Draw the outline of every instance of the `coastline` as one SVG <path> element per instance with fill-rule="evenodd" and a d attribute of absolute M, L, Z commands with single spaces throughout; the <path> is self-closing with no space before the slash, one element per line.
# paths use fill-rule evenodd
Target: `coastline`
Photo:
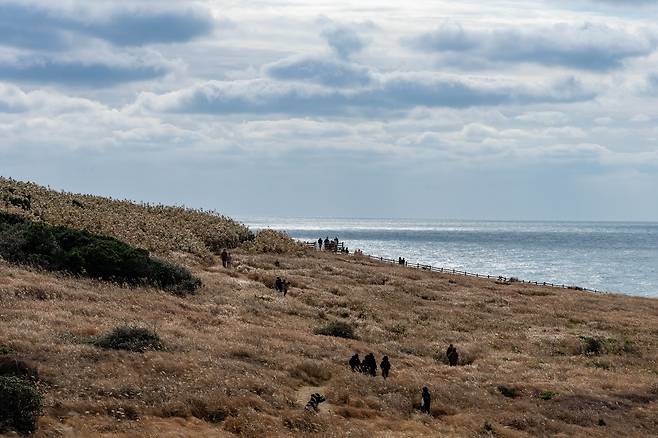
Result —
<path fill-rule="evenodd" d="M 320 236 L 339 236 L 350 249 L 359 249 L 370 254 L 394 260 L 401 256 L 412 262 L 446 269 L 492 276 L 513 277 L 533 282 L 582 287 L 590 290 L 631 295 L 658 297 L 658 247 L 651 244 L 658 235 L 658 223 L 528 222 L 455 221 L 410 219 L 401 222 L 381 219 L 372 219 L 365 222 L 359 219 L 293 219 L 271 218 L 267 221 L 243 218 L 246 224 L 255 229 L 268 228 L 285 231 L 294 239 L 315 241 Z"/>

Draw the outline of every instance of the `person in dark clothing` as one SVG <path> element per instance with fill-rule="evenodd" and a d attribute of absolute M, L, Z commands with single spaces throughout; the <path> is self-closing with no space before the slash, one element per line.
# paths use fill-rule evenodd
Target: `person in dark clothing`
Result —
<path fill-rule="evenodd" d="M 223 249 L 221 253 L 221 258 L 223 267 L 225 268 L 227 267 L 228 253 L 226 249 Z"/>
<path fill-rule="evenodd" d="M 313 393 L 309 401 L 305 406 L 305 410 L 315 413 L 319 411 L 319 404 L 327 400 L 326 399 L 326 398 L 318 393 Z"/>
<path fill-rule="evenodd" d="M 282 290 L 284 298 L 286 296 L 288 291 L 289 283 L 287 280 L 282 280 Z"/>
<path fill-rule="evenodd" d="M 455 366 L 458 364 L 459 356 L 456 347 L 453 346 L 453 344 L 450 344 L 446 352 L 446 353 L 448 360 L 450 366 Z"/>
<path fill-rule="evenodd" d="M 359 370 L 361 366 L 361 361 L 357 352 L 350 358 L 349 363 L 349 365 L 352 371 L 354 372 Z"/>
<path fill-rule="evenodd" d="M 364 374 L 368 374 L 372 376 L 372 377 L 376 377 L 377 373 L 377 365 L 375 357 L 373 353 L 369 353 L 369 354 L 365 356 L 364 360 L 362 363 L 362 371 Z"/>
<path fill-rule="evenodd" d="M 385 379 L 388 377 L 391 366 L 390 362 L 389 361 L 388 356 L 384 356 L 380 364 L 380 366 L 382 373 L 383 378 Z"/>
<path fill-rule="evenodd" d="M 279 277 L 277 277 L 275 281 L 275 290 L 278 292 L 283 292 L 284 286 L 283 280 Z"/>
<path fill-rule="evenodd" d="M 423 413 L 430 414 L 431 402 L 431 396 L 429 391 L 427 387 L 423 387 L 422 392 L 422 396 L 421 405 L 420 409 L 422 414 Z"/>
<path fill-rule="evenodd" d="M 227 255 L 226 266 L 227 268 L 231 268 L 232 266 L 232 256 L 230 252 L 228 252 Z"/>
<path fill-rule="evenodd" d="M 322 250 L 323 242 L 321 238 L 319 238 L 318 241 L 318 246 L 319 250 Z"/>

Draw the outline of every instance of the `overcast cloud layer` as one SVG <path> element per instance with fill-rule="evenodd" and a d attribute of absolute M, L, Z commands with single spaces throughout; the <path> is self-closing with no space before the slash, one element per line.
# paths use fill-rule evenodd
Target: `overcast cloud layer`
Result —
<path fill-rule="evenodd" d="M 422 217 L 490 219 L 658 220 L 658 203 L 653 201 L 658 184 L 658 9 L 655 2 L 599 0 L 549 1 L 438 1 L 423 7 L 404 2 L 333 2 L 317 6 L 301 1 L 252 2 L 102 1 L 0 1 L 0 175 L 46 183 L 60 189 L 212 208 L 234 215 Z"/>

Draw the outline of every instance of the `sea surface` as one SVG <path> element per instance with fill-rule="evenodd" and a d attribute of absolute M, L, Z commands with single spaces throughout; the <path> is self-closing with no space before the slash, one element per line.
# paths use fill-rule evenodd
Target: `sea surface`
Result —
<path fill-rule="evenodd" d="M 284 231 L 296 239 L 314 241 L 321 237 L 338 238 L 346 243 L 350 250 L 361 249 L 364 253 L 395 259 L 402 256 L 410 263 L 418 263 L 490 275 L 512 276 L 527 280 L 579 286 L 606 292 L 617 292 L 632 295 L 658 297 L 658 223 L 638 222 L 544 222 L 474 221 L 395 219 L 331 219 L 309 218 L 241 218 L 242 222 L 254 229 L 270 228 Z"/>

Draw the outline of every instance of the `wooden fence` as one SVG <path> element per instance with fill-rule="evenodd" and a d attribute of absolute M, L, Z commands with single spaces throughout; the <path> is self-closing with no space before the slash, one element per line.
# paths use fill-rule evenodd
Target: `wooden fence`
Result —
<path fill-rule="evenodd" d="M 479 278 L 496 279 L 500 281 L 511 282 L 516 282 L 541 286 L 545 286 L 566 289 L 578 290 L 600 293 L 603 291 L 576 286 L 572 286 L 547 282 L 543 282 L 531 281 L 510 277 L 487 275 L 462 271 L 456 269 L 437 267 L 430 265 L 406 262 L 404 266 L 416 269 L 434 272 L 454 274 Z M 399 261 L 378 256 L 369 255 L 364 253 L 363 256 L 377 261 L 399 265 Z"/>
<path fill-rule="evenodd" d="M 346 247 L 344 242 L 339 242 L 336 246 L 335 241 L 330 241 L 327 247 L 323 242 L 323 250 L 335 252 L 344 252 Z M 309 248 L 317 248 L 317 242 L 307 241 L 302 241 L 300 242 Z"/>
<path fill-rule="evenodd" d="M 433 272 L 454 274 L 478 278 L 496 279 L 500 281 L 513 282 L 566 289 L 603 293 L 603 291 L 570 285 L 558 284 L 547 282 L 530 281 L 511 277 L 488 275 L 468 272 L 455 269 L 439 267 L 417 263 L 410 263 L 405 261 L 404 266 L 416 269 Z M 399 265 L 399 260 L 390 259 L 385 257 L 377 256 L 361 253 L 361 256 L 381 262 Z M 345 245 L 344 241 L 339 243 L 336 249 L 330 247 L 329 251 L 338 252 L 343 252 Z M 301 243 L 310 248 L 316 248 L 317 242 L 301 241 Z"/>

